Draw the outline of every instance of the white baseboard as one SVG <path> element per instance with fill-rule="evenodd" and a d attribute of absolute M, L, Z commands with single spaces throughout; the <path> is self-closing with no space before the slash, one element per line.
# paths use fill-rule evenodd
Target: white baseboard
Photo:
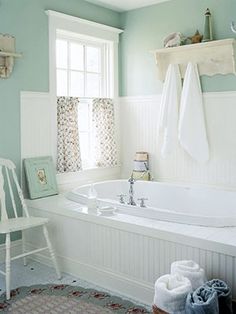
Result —
<path fill-rule="evenodd" d="M 11 242 L 11 257 L 18 255 L 22 253 L 22 240 L 20 240 L 22 239 Z M 5 260 L 5 244 L 1 244 L 0 247 L 0 263 L 3 263 Z"/>
<path fill-rule="evenodd" d="M 120 274 L 111 272 L 105 269 L 99 268 L 93 265 L 85 264 L 76 260 L 73 260 L 64 256 L 57 256 L 58 263 L 61 271 L 67 273 L 74 275 L 82 279 L 102 287 L 111 291 L 132 299 L 149 306 L 153 303 L 154 287 L 151 285 L 149 285 L 144 282 L 138 281 L 134 279 L 126 277 Z M 36 254 L 31 256 L 31 258 L 43 264 L 48 266 L 53 267 L 50 257 L 43 254 Z M 31 250 L 37 248 L 28 243 L 27 242 L 27 247 Z"/>

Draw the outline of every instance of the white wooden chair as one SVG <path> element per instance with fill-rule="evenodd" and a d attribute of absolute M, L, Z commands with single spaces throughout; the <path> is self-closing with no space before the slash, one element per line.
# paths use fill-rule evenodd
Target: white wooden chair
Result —
<path fill-rule="evenodd" d="M 9 300 L 10 298 L 10 281 L 11 261 L 15 260 L 19 258 L 24 258 L 24 265 L 26 265 L 26 256 L 33 254 L 38 253 L 44 250 L 49 250 L 57 275 L 60 280 L 61 274 L 58 266 L 53 248 L 49 238 L 47 229 L 46 224 L 50 221 L 46 218 L 36 217 L 30 217 L 28 211 L 15 171 L 15 166 L 13 162 L 9 160 L 0 158 L 0 227 L 0 234 L 6 234 L 5 248 L 6 246 L 6 255 L 5 259 L 6 263 L 5 268 L 5 272 L 0 270 L 0 274 L 5 275 L 6 279 L 6 299 Z M 47 246 L 42 248 L 37 249 L 26 253 L 25 241 L 24 236 L 24 230 L 36 227 L 42 226 L 44 236 L 46 240 Z M 23 253 L 17 256 L 11 257 L 10 250 L 11 246 L 10 233 L 17 231 L 22 231 L 22 247 Z M 6 208 L 6 204 L 5 191 L 7 191 L 10 195 L 12 205 L 14 214 L 13 213 L 13 218 L 8 217 L 9 213 Z M 17 197 L 19 198 L 22 208 L 24 217 L 19 217 L 18 215 L 16 203 L 13 191 L 17 191 Z"/>

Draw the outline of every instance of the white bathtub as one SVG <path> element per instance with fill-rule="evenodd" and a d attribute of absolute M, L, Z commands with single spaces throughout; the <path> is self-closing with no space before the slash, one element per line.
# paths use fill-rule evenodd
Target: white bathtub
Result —
<path fill-rule="evenodd" d="M 236 226 L 236 192 L 216 189 L 191 187 L 187 186 L 176 185 L 154 182 L 137 181 L 134 185 L 134 197 L 137 204 L 139 203 L 137 199 L 142 197 L 147 198 L 146 207 L 134 206 L 124 204 L 120 204 L 117 195 L 120 194 L 125 194 L 127 203 L 129 191 L 129 184 L 127 180 L 115 180 L 95 183 L 94 187 L 97 193 L 98 207 L 109 205 L 116 208 L 117 212 L 130 215 L 154 219 L 193 225 L 219 227 L 225 227 Z M 79 203 L 86 204 L 88 199 L 90 185 L 85 185 L 73 190 L 67 194 L 67 198 Z"/>

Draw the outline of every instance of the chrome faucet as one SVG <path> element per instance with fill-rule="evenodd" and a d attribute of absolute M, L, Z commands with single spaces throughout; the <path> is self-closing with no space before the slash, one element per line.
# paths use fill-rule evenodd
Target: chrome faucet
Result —
<path fill-rule="evenodd" d="M 134 187 L 135 179 L 133 178 L 133 174 L 131 174 L 131 176 L 128 181 L 130 183 L 129 192 L 129 200 L 128 205 L 131 205 L 136 206 L 136 204 L 134 200 Z"/>

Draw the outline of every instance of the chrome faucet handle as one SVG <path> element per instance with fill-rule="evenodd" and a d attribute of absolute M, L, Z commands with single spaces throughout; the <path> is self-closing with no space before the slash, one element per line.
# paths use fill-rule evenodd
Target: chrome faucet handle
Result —
<path fill-rule="evenodd" d="M 119 199 L 120 204 L 125 204 L 124 197 L 128 196 L 124 194 L 119 194 L 116 196 L 120 198 Z"/>
<path fill-rule="evenodd" d="M 146 207 L 145 202 L 145 201 L 149 199 L 147 198 L 141 198 L 137 199 L 140 201 L 140 207 Z"/>

